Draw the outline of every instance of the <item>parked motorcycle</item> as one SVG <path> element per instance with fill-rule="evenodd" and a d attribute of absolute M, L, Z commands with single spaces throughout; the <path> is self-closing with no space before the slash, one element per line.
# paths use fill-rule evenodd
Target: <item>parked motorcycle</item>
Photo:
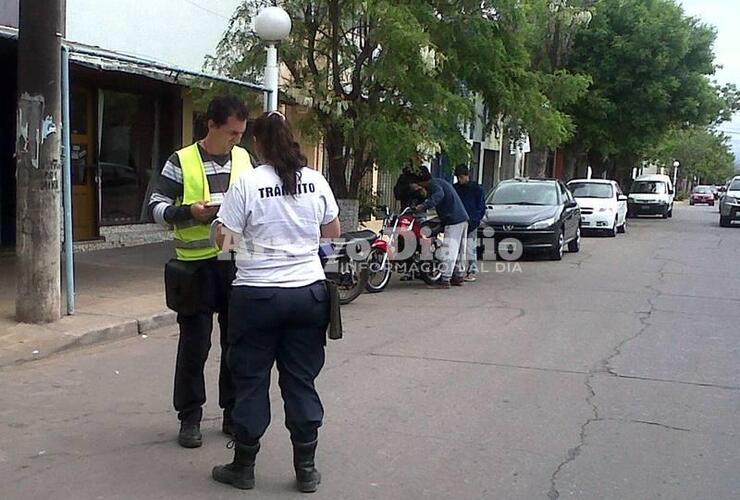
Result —
<path fill-rule="evenodd" d="M 372 244 L 378 239 L 378 235 L 370 230 L 343 233 L 339 239 L 320 245 L 319 252 L 326 277 L 337 285 L 341 304 L 347 304 L 353 301 L 365 290 L 369 275 L 366 261 Z"/>
<path fill-rule="evenodd" d="M 367 261 L 368 277 L 365 289 L 368 293 L 377 293 L 383 291 L 390 281 L 393 272 L 410 273 L 417 275 L 427 284 L 434 285 L 441 277 L 440 263 L 436 256 L 441 244 L 440 234 L 443 227 L 438 217 L 430 217 L 425 214 L 415 214 L 412 208 L 407 208 L 398 215 L 385 213 L 383 227 L 380 237 L 373 242 Z"/>

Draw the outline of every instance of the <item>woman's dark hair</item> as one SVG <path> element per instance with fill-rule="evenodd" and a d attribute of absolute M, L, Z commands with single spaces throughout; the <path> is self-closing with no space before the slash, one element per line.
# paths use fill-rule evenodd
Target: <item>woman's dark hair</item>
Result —
<path fill-rule="evenodd" d="M 281 113 L 273 111 L 262 114 L 254 123 L 253 135 L 260 147 L 260 151 L 262 156 L 261 160 L 273 166 L 283 185 L 282 191 L 286 194 L 296 195 L 301 176 L 300 170 L 307 165 L 307 159 L 301 152 L 298 144 L 295 140 L 290 127 L 286 119 Z"/>
<path fill-rule="evenodd" d="M 248 109 L 244 102 L 239 97 L 232 95 L 225 95 L 216 97 L 210 101 L 207 111 L 207 120 L 212 120 L 217 126 L 221 126 L 225 124 L 230 116 L 233 116 L 240 121 L 244 121 L 248 119 Z"/>

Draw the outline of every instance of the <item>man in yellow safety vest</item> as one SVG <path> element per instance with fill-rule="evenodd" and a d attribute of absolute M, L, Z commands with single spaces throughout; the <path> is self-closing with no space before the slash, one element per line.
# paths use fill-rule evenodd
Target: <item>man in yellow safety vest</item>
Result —
<path fill-rule="evenodd" d="M 222 432 L 231 434 L 231 410 L 234 404 L 234 393 L 230 374 L 226 361 L 229 293 L 235 270 L 232 260 L 219 258 L 219 250 L 210 242 L 210 226 L 229 187 L 242 175 L 253 169 L 249 152 L 238 146 L 247 126 L 248 111 L 242 100 L 234 96 L 221 96 L 212 100 L 207 110 L 208 132 L 205 138 L 174 153 L 162 168 L 149 201 L 150 212 L 155 221 L 174 228 L 176 258 L 168 263 L 165 272 L 168 306 L 176 311 L 180 331 L 174 382 L 174 406 L 181 424 L 178 439 L 180 445 L 187 448 L 196 448 L 202 445 L 200 426 L 203 405 L 206 400 L 204 368 L 210 347 L 214 313 L 218 314 L 220 331 L 221 357 L 219 380 L 219 404 L 223 411 Z"/>

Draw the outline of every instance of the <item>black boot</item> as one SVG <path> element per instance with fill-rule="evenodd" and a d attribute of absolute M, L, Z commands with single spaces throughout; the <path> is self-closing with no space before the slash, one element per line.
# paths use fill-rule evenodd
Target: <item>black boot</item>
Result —
<path fill-rule="evenodd" d="M 179 445 L 185 448 L 199 448 L 202 444 L 202 436 L 199 423 L 187 423 L 183 422 L 181 425 L 178 437 L 178 441 Z"/>
<path fill-rule="evenodd" d="M 317 439 L 309 443 L 301 443 L 293 442 L 294 460 L 294 466 L 296 474 L 297 487 L 300 492 L 309 493 L 317 491 L 318 486 L 321 481 L 321 475 L 315 467 L 315 455 L 317 444 Z"/>
<path fill-rule="evenodd" d="M 255 486 L 255 480 L 254 469 L 256 456 L 260 448 L 259 442 L 252 446 L 233 441 L 235 452 L 233 462 L 229 464 L 213 467 L 212 474 L 213 479 L 219 482 L 232 485 L 233 487 L 241 489 L 253 489 Z"/>

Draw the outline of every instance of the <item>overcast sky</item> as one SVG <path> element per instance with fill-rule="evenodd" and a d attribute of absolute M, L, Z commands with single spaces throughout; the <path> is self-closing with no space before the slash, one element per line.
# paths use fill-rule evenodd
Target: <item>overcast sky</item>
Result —
<path fill-rule="evenodd" d="M 715 47 L 717 62 L 724 67 L 715 76 L 720 83 L 734 83 L 740 86 L 740 27 L 737 23 L 740 19 L 740 1 L 736 0 L 680 0 L 689 15 L 701 18 L 718 29 L 718 37 Z M 733 140 L 736 158 L 740 161 L 740 115 L 736 115 L 734 121 L 721 127 Z"/>

